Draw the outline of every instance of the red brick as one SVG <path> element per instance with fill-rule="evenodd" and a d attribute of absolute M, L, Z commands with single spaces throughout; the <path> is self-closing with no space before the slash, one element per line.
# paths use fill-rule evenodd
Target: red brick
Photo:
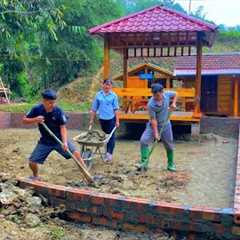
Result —
<path fill-rule="evenodd" d="M 156 219 L 152 216 L 141 215 L 139 218 L 139 222 L 141 223 L 150 224 L 155 224 L 156 223 Z"/>
<path fill-rule="evenodd" d="M 213 229 L 213 231 L 214 229 L 216 233 L 221 235 L 225 233 L 226 229 L 222 224 L 214 224 L 212 225 Z"/>
<path fill-rule="evenodd" d="M 172 206 L 171 208 L 171 204 L 163 204 L 165 205 L 162 204 L 157 206 L 156 207 L 156 211 L 161 214 L 164 213 L 162 214 L 166 213 L 170 213 Z"/>
<path fill-rule="evenodd" d="M 202 212 L 202 219 L 212 221 L 220 221 L 220 217 L 216 212 L 208 211 L 206 211 L 206 210 Z"/>
<path fill-rule="evenodd" d="M 116 229 L 118 225 L 116 220 L 110 220 L 104 217 L 93 217 L 92 219 L 92 223 L 96 225 L 106 226 Z"/>
<path fill-rule="evenodd" d="M 232 234 L 239 236 L 240 236 L 240 227 L 236 226 L 233 226 L 232 229 Z"/>
<path fill-rule="evenodd" d="M 91 196 L 91 203 L 98 205 L 100 205 L 104 204 L 104 198 L 101 196 L 93 195 L 95 196 Z"/>
<path fill-rule="evenodd" d="M 58 197 L 61 198 L 65 198 L 66 196 L 65 189 L 58 188 L 58 189 L 49 188 L 48 191 L 49 195 L 52 196 Z"/>
<path fill-rule="evenodd" d="M 92 221 L 92 217 L 86 214 L 75 211 L 73 212 L 71 212 L 67 213 L 67 215 L 70 219 L 78 222 L 89 223 Z"/>
<path fill-rule="evenodd" d="M 72 189 L 68 190 L 66 195 L 67 199 L 72 200 L 85 200 L 83 199 L 89 200 L 89 196 L 91 193 L 91 191 L 79 189 L 71 188 Z"/>
<path fill-rule="evenodd" d="M 98 213 L 98 207 L 95 206 L 88 209 L 89 212 L 94 214 L 97 215 Z"/>
<path fill-rule="evenodd" d="M 187 238 L 187 240 L 195 240 L 196 238 L 196 234 L 192 233 L 190 233 Z"/>
<path fill-rule="evenodd" d="M 115 219 L 122 220 L 124 218 L 124 214 L 120 212 L 111 211 L 111 217 Z"/>
<path fill-rule="evenodd" d="M 93 217 L 92 223 L 93 222 L 95 224 L 104 226 L 108 225 L 109 220 L 107 218 L 101 217 Z"/>
<path fill-rule="evenodd" d="M 144 233 L 148 231 L 148 228 L 146 226 L 142 225 L 137 225 L 126 223 L 125 222 L 122 226 L 124 230 L 128 231 L 132 231 L 137 232 Z"/>
<path fill-rule="evenodd" d="M 201 219 L 202 213 L 202 209 L 194 208 L 192 208 L 189 214 L 190 219 L 194 220 L 197 219 Z"/>

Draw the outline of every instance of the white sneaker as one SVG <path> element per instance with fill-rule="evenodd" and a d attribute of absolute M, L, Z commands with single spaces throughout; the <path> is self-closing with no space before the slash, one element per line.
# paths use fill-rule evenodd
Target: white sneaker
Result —
<path fill-rule="evenodd" d="M 112 162 L 112 154 L 108 153 L 106 153 L 105 160 L 104 158 L 105 162 L 109 162 L 108 163 Z"/>

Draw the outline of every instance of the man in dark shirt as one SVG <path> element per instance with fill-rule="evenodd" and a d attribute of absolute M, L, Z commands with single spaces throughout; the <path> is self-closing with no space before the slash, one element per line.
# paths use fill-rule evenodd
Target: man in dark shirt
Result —
<path fill-rule="evenodd" d="M 72 142 L 68 140 L 66 127 L 67 119 L 65 113 L 56 105 L 57 93 L 49 88 L 42 93 L 42 103 L 35 106 L 29 111 L 23 119 L 23 124 L 38 124 L 39 132 L 40 130 L 41 137 L 37 145 L 33 151 L 29 159 L 29 166 L 33 173 L 32 179 L 36 180 L 40 180 L 38 173 L 38 164 L 43 164 L 46 159 L 50 153 L 54 150 L 60 154 L 67 159 L 71 158 L 67 152 L 68 148 L 78 160 L 84 165 L 84 163 L 82 159 L 79 150 L 78 152 Z M 63 146 L 56 142 L 56 141 L 44 128 L 41 123 L 45 123 L 52 132 L 63 142 Z"/>

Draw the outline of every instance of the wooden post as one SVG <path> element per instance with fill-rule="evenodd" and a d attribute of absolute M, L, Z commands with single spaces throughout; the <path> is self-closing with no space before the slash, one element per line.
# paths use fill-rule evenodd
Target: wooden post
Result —
<path fill-rule="evenodd" d="M 234 117 L 237 117 L 238 115 L 238 107 L 239 91 L 239 86 L 238 79 L 234 79 L 234 98 L 233 109 L 233 113 Z"/>
<path fill-rule="evenodd" d="M 128 71 L 128 58 L 127 53 L 128 49 L 126 48 L 124 48 L 123 51 L 123 87 L 125 88 L 127 87 Z"/>
<path fill-rule="evenodd" d="M 104 41 L 104 57 L 103 72 L 103 78 L 104 80 L 109 78 L 110 76 L 110 47 L 109 40 L 108 36 L 105 36 Z"/>
<path fill-rule="evenodd" d="M 196 94 L 195 99 L 195 107 L 193 116 L 196 118 L 200 118 L 201 116 L 200 104 L 201 94 L 201 80 L 202 62 L 202 43 L 200 35 L 200 33 L 198 33 L 197 49 L 197 53 L 196 70 L 196 75 L 195 90 Z"/>
<path fill-rule="evenodd" d="M 166 80 L 166 88 L 169 89 L 171 88 L 170 78 L 169 76 Z"/>

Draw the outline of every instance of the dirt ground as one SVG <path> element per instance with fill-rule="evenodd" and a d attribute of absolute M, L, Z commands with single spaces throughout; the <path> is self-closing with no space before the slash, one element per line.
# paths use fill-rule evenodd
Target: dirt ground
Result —
<path fill-rule="evenodd" d="M 210 207 L 230 207 L 232 203 L 233 197 L 234 177 L 237 148 L 237 140 L 233 139 L 228 139 L 209 134 L 201 136 L 200 140 L 190 141 L 177 141 L 175 154 L 176 158 L 176 163 L 178 171 L 175 173 L 170 173 L 165 170 L 166 166 L 166 157 L 162 144 L 154 150 L 151 160 L 149 170 L 145 173 L 138 173 L 135 169 L 135 165 L 139 158 L 139 141 L 120 139 L 117 142 L 113 164 L 106 164 L 99 159 L 96 159 L 90 173 L 96 178 L 97 186 L 96 191 L 125 194 L 123 195 L 140 197 L 163 201 L 181 203 L 187 205 L 206 205 Z M 41 240 L 53 239 L 69 240 L 73 239 L 88 240 L 102 239 L 103 240 L 112 240 L 116 239 L 125 240 L 141 240 L 145 239 L 160 240 L 166 240 L 175 239 L 163 233 L 159 235 L 150 235 L 126 233 L 108 230 L 103 228 L 71 224 L 58 219 L 54 219 L 34 228 L 24 228 L 13 222 L 2 217 L 0 227 L 0 240 L 42 239 Z M 27 165 L 27 159 L 37 142 L 39 136 L 37 130 L 11 129 L 1 130 L 0 141 L 0 166 L 1 172 L 9 173 L 13 178 L 16 176 L 29 176 L 31 173 Z M 40 172 L 43 180 L 53 183 L 80 187 L 84 186 L 78 169 L 73 161 L 64 159 L 56 153 L 52 153 L 49 157 L 47 162 L 41 167 Z M 80 132 L 74 131 L 70 131 L 71 138 Z"/>
<path fill-rule="evenodd" d="M 115 231 L 100 227 L 94 227 L 86 225 L 82 225 L 70 223 L 62 220 L 57 219 L 40 224 L 38 227 L 30 228 L 22 227 L 15 223 L 11 221 L 1 220 L 0 229 L 0 240 L 63 240 L 99 240 L 97 239 L 106 240 L 174 240 L 174 238 L 165 233 L 153 234 L 144 234 L 130 233 Z"/>
<path fill-rule="evenodd" d="M 167 162 L 164 150 L 162 144 L 154 150 L 151 159 L 150 168 L 145 174 L 139 174 L 135 169 L 135 165 L 139 158 L 139 142 L 131 140 L 118 140 L 113 163 L 111 164 L 106 164 L 99 159 L 96 159 L 90 173 L 97 178 L 98 191 L 102 191 L 112 193 L 119 193 L 132 196 L 164 201 L 182 203 L 192 205 L 206 205 L 210 207 L 230 207 L 233 199 L 234 175 L 237 147 L 237 141 L 233 139 L 226 139 L 218 136 L 210 135 L 200 137 L 202 141 L 177 141 L 175 154 L 177 169 L 177 173 L 170 173 L 165 170 Z M 0 141 L 0 157 L 1 155 L 0 167 L 1 171 L 20 176 L 29 176 L 30 172 L 27 165 L 27 159 L 38 139 L 38 130 L 10 129 L 8 130 L 1 130 Z M 47 162 L 41 167 L 40 172 L 43 180 L 53 183 L 76 186 L 82 186 L 81 176 L 78 169 L 73 161 L 64 159 L 56 153 L 52 153 L 49 157 Z M 70 131 L 70 137 L 77 135 L 78 131 Z"/>

